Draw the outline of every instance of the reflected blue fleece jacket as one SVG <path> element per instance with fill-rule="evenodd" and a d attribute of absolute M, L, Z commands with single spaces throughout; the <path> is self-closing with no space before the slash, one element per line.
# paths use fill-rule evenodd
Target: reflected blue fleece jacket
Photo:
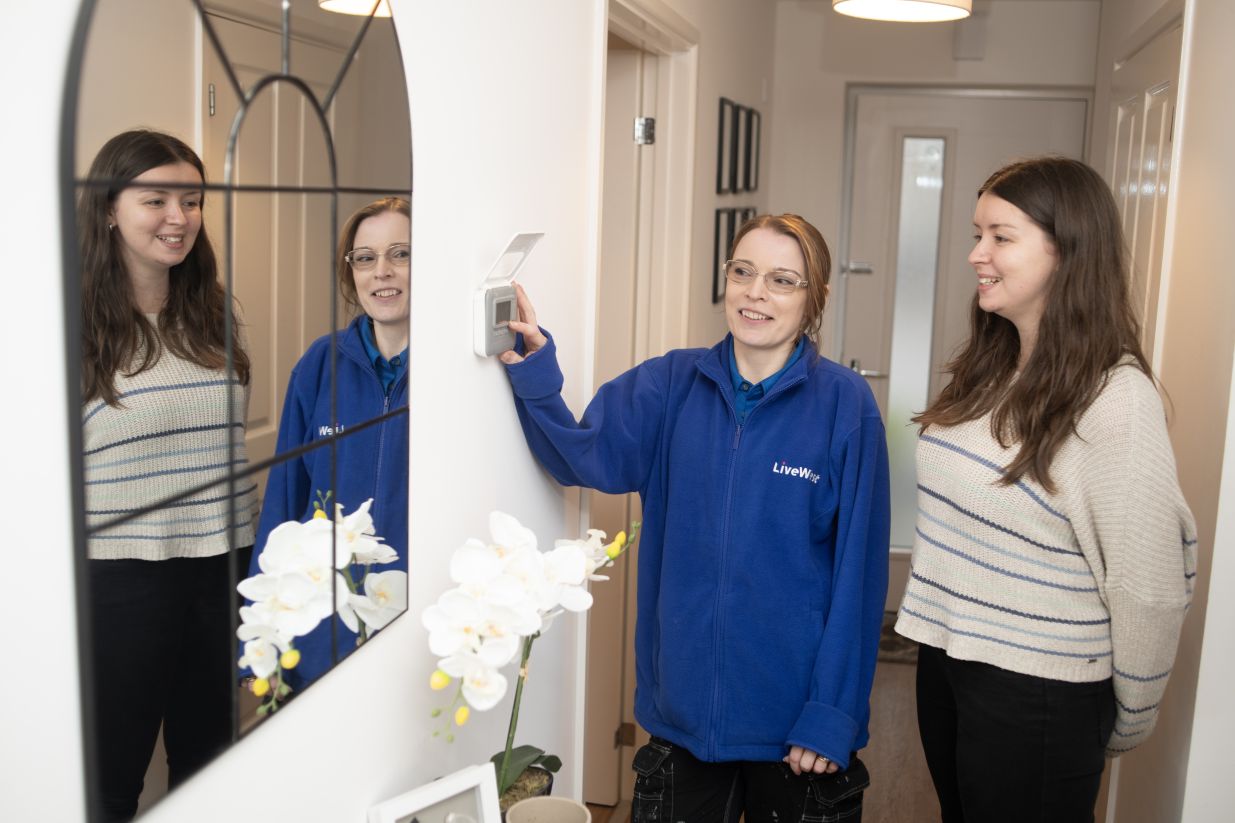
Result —
<path fill-rule="evenodd" d="M 730 336 L 711 349 L 676 350 L 643 363 L 602 386 L 578 423 L 559 395 L 563 382 L 553 341 L 521 363 L 507 367 L 526 440 L 544 467 L 561 483 L 616 493 L 639 491 L 644 509 L 639 553 L 636 646 L 636 719 L 651 733 L 683 746 L 703 761 L 780 760 L 792 744 L 811 749 L 847 768 L 850 754 L 867 744 L 869 701 L 886 592 L 890 517 L 886 444 L 879 410 L 863 378 L 807 349 L 737 426 L 728 364 Z"/>
<path fill-rule="evenodd" d="M 394 382 L 388 397 L 362 343 L 359 323 L 369 320 L 363 314 L 337 333 L 337 412 L 341 436 L 337 445 L 336 488 L 328 504 L 340 503 L 349 514 L 370 497 L 374 500 L 370 510 L 377 534 L 399 554 L 397 562 L 372 567 L 372 571 L 407 570 L 408 498 L 408 415 L 401 415 L 347 437 L 347 428 L 408 404 L 406 372 Z M 293 369 L 284 401 L 276 448 L 278 454 L 331 436 L 330 387 L 330 335 L 316 339 Z M 262 507 L 250 575 L 259 573 L 258 558 L 272 529 L 288 520 L 306 521 L 312 518 L 317 494 L 332 490 L 330 467 L 331 447 L 324 446 L 271 468 Z M 296 668 L 287 672 L 289 684 L 298 691 L 331 668 L 331 621 L 338 628 L 337 647 L 340 659 L 356 648 L 356 636 L 336 618 L 321 623 L 313 632 L 294 641 L 302 659 Z M 359 582 L 365 567 L 353 566 L 353 578 Z"/>

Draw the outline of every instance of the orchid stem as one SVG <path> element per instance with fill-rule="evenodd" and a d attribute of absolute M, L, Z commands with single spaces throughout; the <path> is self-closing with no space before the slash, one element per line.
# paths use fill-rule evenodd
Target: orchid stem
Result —
<path fill-rule="evenodd" d="M 527 665 L 532 645 L 539 633 L 524 637 L 524 640 L 518 678 L 506 743 L 499 774 L 499 787 L 503 790 L 509 785 L 507 781 L 507 772 L 511 756 L 521 701 L 522 692 L 527 674 Z"/>

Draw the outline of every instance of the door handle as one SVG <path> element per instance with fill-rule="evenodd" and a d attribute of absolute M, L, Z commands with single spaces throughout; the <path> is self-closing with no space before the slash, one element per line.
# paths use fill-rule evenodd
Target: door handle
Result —
<path fill-rule="evenodd" d="M 844 263 L 841 268 L 843 274 L 860 275 L 868 275 L 873 274 L 873 266 L 870 262 L 862 261 L 852 260 Z"/>
<path fill-rule="evenodd" d="M 861 368 L 860 361 L 855 358 L 850 360 L 849 368 L 864 378 L 877 379 L 886 379 L 889 373 L 875 370 L 870 370 Z"/>

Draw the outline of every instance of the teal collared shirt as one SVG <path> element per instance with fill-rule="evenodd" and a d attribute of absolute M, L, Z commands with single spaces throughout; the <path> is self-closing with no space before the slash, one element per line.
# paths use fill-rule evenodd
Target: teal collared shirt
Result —
<path fill-rule="evenodd" d="M 740 375 L 732 344 L 729 349 L 729 369 L 735 395 L 735 411 L 739 425 L 743 425 L 749 411 L 770 391 L 778 380 L 801 356 L 805 348 L 806 338 L 802 337 L 784 365 L 776 372 L 758 383 L 752 384 Z"/>
<path fill-rule="evenodd" d="M 407 372 L 408 348 L 389 360 L 383 357 L 377 346 L 371 320 L 358 324 L 361 332 L 361 338 L 366 354 L 374 366 L 383 387 L 384 394 L 388 396 L 394 383 Z"/>

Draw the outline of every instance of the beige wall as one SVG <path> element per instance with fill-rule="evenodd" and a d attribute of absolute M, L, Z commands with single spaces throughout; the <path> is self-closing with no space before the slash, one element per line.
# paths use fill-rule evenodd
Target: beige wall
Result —
<path fill-rule="evenodd" d="M 690 278 L 688 332 L 689 346 L 711 346 L 727 332 L 720 306 L 711 304 L 713 248 L 713 217 L 715 208 L 756 206 L 761 212 L 767 209 L 770 188 L 769 147 L 773 109 L 770 93 L 774 60 L 774 4 L 747 0 L 669 0 L 665 2 L 699 31 L 698 62 L 698 114 L 695 132 L 696 141 L 694 218 L 690 238 L 692 262 L 686 274 Z M 762 151 L 759 190 L 750 194 L 715 194 L 718 114 L 719 98 L 723 96 L 760 111 L 762 118 Z"/>
<path fill-rule="evenodd" d="M 782 0 L 776 3 L 775 70 L 772 101 L 776 116 L 770 143 L 770 210 L 798 212 L 818 226 L 834 251 L 838 245 L 843 169 L 845 90 L 847 83 L 947 84 L 957 86 L 1092 86 L 1100 4 L 1083 0 L 1000 0 L 988 4 L 985 16 L 986 46 L 983 60 L 953 59 L 953 24 L 899 24 L 856 20 L 833 13 L 828 3 L 805 0 Z M 825 315 L 825 354 L 831 346 L 831 308 Z"/>
<path fill-rule="evenodd" d="M 1207 758 L 1225 758 L 1225 746 L 1191 747 L 1192 731 L 1211 722 L 1197 703 L 1198 675 L 1212 569 L 1231 389 L 1232 355 L 1235 344 L 1235 284 L 1224 239 L 1235 224 L 1235 169 L 1229 149 L 1235 128 L 1230 79 L 1235 76 L 1235 52 L 1230 48 L 1235 31 L 1235 5 L 1228 0 L 1189 0 L 1185 14 L 1184 53 L 1175 130 L 1174 214 L 1168 217 L 1161 300 L 1166 314 L 1160 345 L 1160 377 L 1173 404 L 1170 427 L 1182 487 L 1198 524 L 1198 573 L 1194 598 L 1156 731 L 1144 746 L 1120 759 L 1115 785 L 1115 816 L 1120 823 L 1168 823 L 1175 821 L 1230 820 L 1234 808 L 1228 783 L 1212 787 L 1208 802 L 1195 799 L 1197 811 L 1181 818 L 1186 782 L 1191 771 L 1190 748 L 1204 770 Z M 1180 4 L 1139 0 L 1104 0 L 1097 99 L 1109 102 L 1107 65 L 1131 47 L 1128 38 L 1152 33 Z M 1231 663 L 1229 635 L 1205 647 L 1220 672 Z M 1097 123 L 1108 103 L 1095 116 L 1095 151 L 1100 150 Z M 1224 711 L 1211 700 L 1208 709 Z M 1229 701 L 1229 683 L 1223 691 Z"/>

